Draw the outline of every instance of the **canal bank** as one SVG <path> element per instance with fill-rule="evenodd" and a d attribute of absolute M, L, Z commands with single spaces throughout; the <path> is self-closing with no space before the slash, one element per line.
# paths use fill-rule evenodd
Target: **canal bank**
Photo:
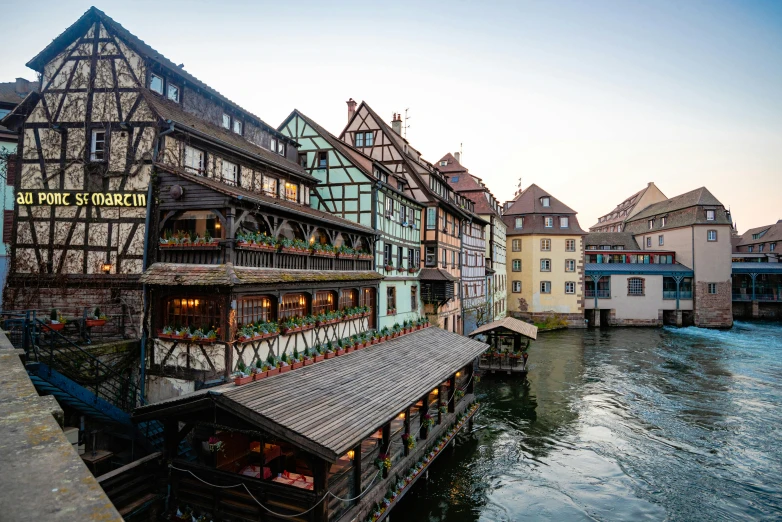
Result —
<path fill-rule="evenodd" d="M 403 499 L 393 517 L 405 521 L 618 520 L 701 520 L 774 519 L 782 514 L 782 489 L 777 478 L 782 474 L 782 452 L 778 449 L 782 384 L 782 325 L 737 322 L 732 330 L 625 328 L 557 331 L 540 336 L 532 350 L 528 385 L 509 379 L 483 382 L 478 397 L 482 404 L 474 433 L 457 437 L 452 458 L 440 459 L 432 465 L 428 479 Z"/>

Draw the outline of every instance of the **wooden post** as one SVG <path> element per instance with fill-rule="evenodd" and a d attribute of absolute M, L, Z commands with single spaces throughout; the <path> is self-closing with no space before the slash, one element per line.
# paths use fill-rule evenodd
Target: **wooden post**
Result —
<path fill-rule="evenodd" d="M 410 432 L 411 430 L 410 415 L 411 417 L 411 408 L 409 407 L 405 410 L 404 429 L 404 433 L 412 435 Z M 409 455 L 409 450 L 407 444 L 403 444 L 404 448 L 404 455 L 407 456 Z"/>
<path fill-rule="evenodd" d="M 474 363 L 468 365 L 467 374 L 468 379 L 468 383 L 467 387 L 466 394 L 470 394 L 474 393 Z"/>
<path fill-rule="evenodd" d="M 420 420 L 420 428 L 419 432 L 422 439 L 426 439 L 428 436 L 429 427 L 424 428 L 425 419 L 425 415 L 428 414 L 429 406 L 429 398 L 431 392 L 427 392 L 422 398 L 422 402 L 423 406 L 419 412 Z"/>
<path fill-rule="evenodd" d="M 389 422 L 383 426 L 382 430 L 382 434 L 381 453 L 386 453 L 390 458 L 392 455 L 391 432 L 391 423 Z M 387 474 L 384 472 L 383 475 L 384 479 Z"/>
<path fill-rule="evenodd" d="M 358 496 L 362 491 L 362 485 L 361 481 L 362 473 L 362 466 L 361 443 L 359 443 L 354 449 L 354 457 L 353 462 L 354 470 L 354 490 L 350 497 L 351 498 Z M 357 500 L 351 503 L 356 504 Z"/>
<path fill-rule="evenodd" d="M 449 380 L 450 384 L 450 397 L 448 403 L 448 413 L 455 413 L 456 395 L 456 376 L 454 372 L 451 376 Z"/>
<path fill-rule="evenodd" d="M 166 460 L 172 460 L 177 457 L 178 437 L 178 421 L 171 419 L 164 420 L 164 449 Z"/>
<path fill-rule="evenodd" d="M 319 457 L 315 457 L 314 476 L 313 480 L 316 497 L 319 500 L 325 495 L 328 488 L 328 475 L 329 463 Z M 328 509 L 329 499 L 326 498 L 313 510 L 315 522 L 326 522 L 328 519 Z"/>

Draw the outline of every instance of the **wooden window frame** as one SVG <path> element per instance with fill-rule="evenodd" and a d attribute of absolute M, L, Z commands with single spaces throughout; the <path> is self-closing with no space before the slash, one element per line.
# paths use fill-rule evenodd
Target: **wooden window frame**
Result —
<path fill-rule="evenodd" d="M 221 181 L 228 184 L 233 186 L 237 186 L 239 181 L 239 165 L 230 161 L 223 159 L 221 166 L 221 174 L 220 172 Z M 233 166 L 233 172 L 232 177 L 226 177 L 226 166 Z"/>
<path fill-rule="evenodd" d="M 306 294 L 299 292 L 290 292 L 282 295 L 278 302 L 278 311 L 277 316 L 279 320 L 295 317 L 304 316 L 308 315 L 308 299 Z M 296 306 L 293 306 L 291 301 L 293 297 L 297 298 Z"/>
<path fill-rule="evenodd" d="M 199 175 L 204 175 L 206 171 L 206 153 L 204 150 L 185 144 L 182 158 L 184 170 L 189 173 Z M 195 153 L 200 153 L 199 169 L 189 165 L 188 164 L 188 152 L 189 150 Z"/>
<path fill-rule="evenodd" d="M 540 250 L 544 252 L 550 252 L 551 250 L 551 239 L 545 238 L 544 238 L 540 240 Z"/>
<path fill-rule="evenodd" d="M 221 328 L 223 317 L 222 308 L 224 304 L 223 296 L 211 296 L 197 295 L 179 296 L 173 295 L 162 298 L 163 320 L 163 325 L 167 326 L 201 328 L 205 333 L 212 328 Z M 180 314 L 173 313 L 172 307 L 176 306 L 175 301 L 180 301 Z M 210 303 L 213 310 L 187 310 L 191 308 L 198 308 L 207 307 Z"/>
<path fill-rule="evenodd" d="M 339 309 L 353 308 L 359 305 L 359 294 L 357 289 L 349 288 L 339 290 Z"/>
<path fill-rule="evenodd" d="M 512 251 L 515 252 L 521 252 L 522 250 L 522 243 L 521 239 L 512 239 Z"/>
<path fill-rule="evenodd" d="M 260 321 L 267 322 L 275 320 L 275 311 L 277 307 L 277 301 L 275 297 L 270 295 L 260 295 L 256 296 L 243 296 L 237 300 L 236 316 L 237 324 L 240 326 Z M 268 301 L 268 307 L 263 307 L 264 301 Z"/>
<path fill-rule="evenodd" d="M 512 267 L 512 272 L 521 272 L 522 270 L 522 261 L 519 259 L 513 259 L 511 263 Z M 517 262 L 518 264 L 518 270 L 516 267 Z"/>
<path fill-rule="evenodd" d="M 325 313 L 336 310 L 337 299 L 334 294 L 334 291 L 326 290 L 319 290 L 314 293 L 312 301 L 312 314 L 316 315 L 321 313 Z"/>
<path fill-rule="evenodd" d="M 388 285 L 387 288 L 387 293 L 386 297 L 387 301 L 386 303 L 387 305 L 386 309 L 388 314 L 388 310 L 396 310 L 396 289 L 394 285 Z"/>

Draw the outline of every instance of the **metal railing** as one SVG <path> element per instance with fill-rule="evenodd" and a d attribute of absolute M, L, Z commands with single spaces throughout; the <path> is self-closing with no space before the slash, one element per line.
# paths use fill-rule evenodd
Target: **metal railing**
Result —
<path fill-rule="evenodd" d="M 610 289 L 597 289 L 597 298 L 610 298 Z M 587 288 L 584 295 L 586 297 L 595 298 L 595 290 Z"/>

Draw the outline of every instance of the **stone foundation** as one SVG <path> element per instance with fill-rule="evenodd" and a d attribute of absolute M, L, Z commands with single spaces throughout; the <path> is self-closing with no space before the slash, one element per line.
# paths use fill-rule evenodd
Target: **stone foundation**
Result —
<path fill-rule="evenodd" d="M 552 316 L 564 321 L 568 328 L 586 328 L 587 324 L 582 313 L 568 314 L 553 312 L 522 312 L 510 311 L 507 315 L 524 321 L 543 322 L 548 318 Z"/>
<path fill-rule="evenodd" d="M 717 287 L 717 293 L 713 294 L 708 294 L 708 282 L 698 281 L 695 286 L 695 298 L 694 302 L 695 322 L 695 326 L 711 328 L 730 328 L 733 323 L 732 298 L 732 289 L 731 280 L 716 283 Z"/>

